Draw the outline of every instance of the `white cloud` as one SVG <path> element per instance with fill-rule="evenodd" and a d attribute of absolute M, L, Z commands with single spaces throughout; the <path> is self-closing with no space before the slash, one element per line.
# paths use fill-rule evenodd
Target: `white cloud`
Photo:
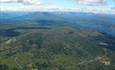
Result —
<path fill-rule="evenodd" d="M 78 0 L 78 3 L 81 4 L 91 5 L 104 4 L 105 2 L 105 0 Z"/>
<path fill-rule="evenodd" d="M 0 0 L 0 3 L 5 2 L 3 3 L 8 2 L 16 2 L 18 0 Z"/>
<path fill-rule="evenodd" d="M 110 14 L 111 13 L 115 14 L 115 8 L 114 7 L 112 8 L 105 6 L 99 6 L 98 8 L 97 4 L 101 4 L 104 3 L 105 0 L 75 0 L 77 1 L 81 4 L 79 5 L 75 5 L 77 6 L 70 8 L 72 7 L 67 7 L 63 6 L 65 7 L 49 4 L 45 4 L 47 3 L 42 2 L 42 0 L 0 0 L 0 11 L 31 11 L 29 12 L 34 11 L 72 11 L 81 12 L 85 12 L 100 13 L 106 13 Z M 88 6 L 90 5 L 96 5 L 94 6 Z M 81 6 L 84 5 L 85 4 L 85 6 Z M 10 5 L 9 3 L 10 1 Z"/>
<path fill-rule="evenodd" d="M 41 1 L 39 0 L 23 0 L 24 3 L 33 4 L 37 5 L 35 4 L 41 4 Z"/>
<path fill-rule="evenodd" d="M 0 3 L 17 3 L 30 4 L 41 4 L 41 1 L 39 0 L 0 0 Z"/>
<path fill-rule="evenodd" d="M 53 9 L 59 9 L 59 7 L 54 5 L 47 5 L 43 4 L 37 5 L 39 4 L 34 5 L 36 4 L 33 4 L 29 5 L 31 4 L 27 5 L 18 3 L 14 4 L 7 4 L 9 5 L 0 4 L 0 11 L 26 11 L 30 12 L 37 11 L 47 11 Z"/>

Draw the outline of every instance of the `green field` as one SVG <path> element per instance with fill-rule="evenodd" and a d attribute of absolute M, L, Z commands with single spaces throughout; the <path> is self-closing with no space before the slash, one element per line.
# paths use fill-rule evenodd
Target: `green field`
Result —
<path fill-rule="evenodd" d="M 111 36 L 96 30 L 92 29 L 86 29 L 77 27 L 60 25 L 55 25 L 44 27 L 39 26 L 25 27 L 27 26 L 21 28 L 14 25 L 7 25 L 1 24 L 0 27 L 1 31 L 0 38 L 0 70 L 115 70 L 115 47 L 114 49 L 115 43 L 115 38 Z M 35 28 L 32 27 L 37 27 Z"/>

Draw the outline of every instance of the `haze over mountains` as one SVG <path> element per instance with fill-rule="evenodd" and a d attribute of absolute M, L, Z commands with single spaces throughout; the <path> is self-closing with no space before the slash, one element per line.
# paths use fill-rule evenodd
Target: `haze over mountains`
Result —
<path fill-rule="evenodd" d="M 63 22 L 70 25 L 71 22 L 71 25 L 79 25 L 84 26 L 85 24 L 85 27 L 88 27 L 101 30 L 105 32 L 114 36 L 115 36 L 115 29 L 114 27 L 115 23 L 114 18 L 115 20 L 115 15 L 109 14 L 99 14 L 89 13 L 85 13 L 77 12 L 79 13 L 73 12 L 61 12 L 57 11 L 59 12 L 1 12 L 0 22 L 3 23 L 3 22 L 5 23 L 10 22 L 8 23 L 16 22 L 20 24 L 15 24 L 17 25 L 26 24 L 24 25 L 29 24 L 27 23 L 25 24 L 26 23 L 22 23 L 20 22 L 26 21 L 31 22 L 35 22 L 34 24 L 36 23 L 37 25 L 36 21 L 39 22 L 52 22 L 52 24 L 57 23 L 59 24 L 59 22 L 61 23 Z M 89 17 L 93 19 L 86 18 Z M 103 22 L 105 23 L 102 23 Z"/>

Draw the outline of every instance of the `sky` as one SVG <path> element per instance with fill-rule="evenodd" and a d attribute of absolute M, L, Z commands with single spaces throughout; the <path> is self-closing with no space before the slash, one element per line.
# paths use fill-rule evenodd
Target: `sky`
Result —
<path fill-rule="evenodd" d="M 115 0 L 0 0 L 0 11 L 40 11 L 47 10 L 51 10 L 55 11 L 53 10 L 69 11 L 75 11 L 86 12 L 90 11 L 91 12 L 102 12 L 111 13 L 115 13 Z"/>

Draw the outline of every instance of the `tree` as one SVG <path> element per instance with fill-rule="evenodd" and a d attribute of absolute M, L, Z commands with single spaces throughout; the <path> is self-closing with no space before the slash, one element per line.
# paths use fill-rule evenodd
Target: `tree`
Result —
<path fill-rule="evenodd" d="M 9 70 L 9 67 L 5 64 L 0 64 L 0 70 Z"/>

